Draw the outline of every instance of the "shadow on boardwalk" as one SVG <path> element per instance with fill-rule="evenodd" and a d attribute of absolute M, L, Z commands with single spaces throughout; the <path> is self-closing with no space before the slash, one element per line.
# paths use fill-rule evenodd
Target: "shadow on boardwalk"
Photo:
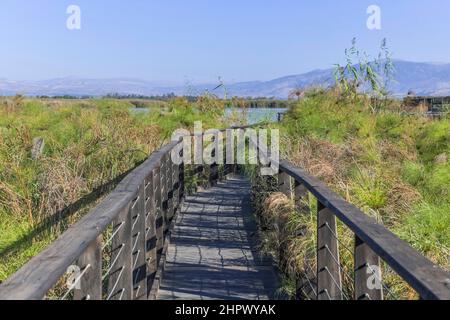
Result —
<path fill-rule="evenodd" d="M 261 258 L 257 251 L 256 223 L 252 219 L 250 201 L 250 184 L 241 177 L 234 176 L 212 188 L 185 199 L 181 213 L 178 215 L 168 253 L 166 268 L 160 289 L 158 299 L 218 299 L 222 300 L 235 299 L 262 300 L 275 298 L 275 292 L 278 287 L 278 278 L 270 260 Z"/>

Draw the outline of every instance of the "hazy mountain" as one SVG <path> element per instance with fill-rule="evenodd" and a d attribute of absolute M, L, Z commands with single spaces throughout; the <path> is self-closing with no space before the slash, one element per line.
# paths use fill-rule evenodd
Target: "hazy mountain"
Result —
<path fill-rule="evenodd" d="M 13 95 L 17 93 L 28 95 L 82 95 L 101 96 L 110 93 L 150 95 L 159 95 L 168 93 L 197 95 L 202 93 L 206 90 L 212 91 L 218 84 L 210 84 L 183 86 L 168 86 L 161 83 L 151 82 L 135 79 L 85 79 L 72 77 L 40 81 L 12 81 L 0 78 L 0 95 Z M 395 60 L 395 80 L 390 89 L 393 94 L 401 96 L 412 90 L 420 95 L 450 95 L 450 64 L 440 63 L 420 63 Z M 333 69 L 315 70 L 304 74 L 288 76 L 268 81 L 254 81 L 230 84 L 226 88 L 230 96 L 253 97 L 268 97 L 287 98 L 290 91 L 295 88 L 314 86 L 328 86 L 334 84 Z M 225 91 L 221 88 L 215 91 L 220 95 Z"/>

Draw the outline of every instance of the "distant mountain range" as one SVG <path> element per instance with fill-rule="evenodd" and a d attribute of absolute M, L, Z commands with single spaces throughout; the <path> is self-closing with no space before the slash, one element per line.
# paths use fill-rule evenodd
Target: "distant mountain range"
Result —
<path fill-rule="evenodd" d="M 13 81 L 0 79 L 0 95 L 14 95 L 18 93 L 31 96 L 45 95 L 50 96 L 72 95 L 77 96 L 103 96 L 111 93 L 126 94 L 133 94 L 151 96 L 172 93 L 179 95 L 197 95 L 207 91 L 213 91 L 217 83 L 182 86 L 164 86 L 157 83 L 134 79 L 117 78 L 113 79 L 85 79 L 73 77 L 39 81 Z M 395 96 L 404 96 L 411 90 L 420 95 L 450 95 L 450 64 L 438 63 L 420 63 L 395 60 L 395 81 L 389 89 Z M 272 97 L 286 99 L 293 88 L 316 86 L 329 86 L 334 83 L 333 68 L 323 70 L 315 70 L 304 74 L 288 76 L 268 81 L 255 81 L 235 83 L 226 85 L 228 96 L 253 97 Z M 220 96 L 225 91 L 221 88 L 216 90 Z"/>

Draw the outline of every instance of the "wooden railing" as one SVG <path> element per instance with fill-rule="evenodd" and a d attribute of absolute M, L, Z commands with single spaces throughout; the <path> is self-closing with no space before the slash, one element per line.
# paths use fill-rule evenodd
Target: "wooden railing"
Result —
<path fill-rule="evenodd" d="M 132 172 L 95 208 L 0 286 L 0 299 L 38 299 L 49 298 L 109 300 L 155 299 L 163 276 L 165 259 L 174 222 L 184 198 L 186 174 L 185 163 L 173 164 L 172 153 L 182 152 L 181 139 L 167 145 L 151 155 L 149 159 Z M 425 299 L 450 299 L 449 281 L 450 276 L 384 227 L 330 190 L 321 182 L 285 161 L 277 163 L 269 157 L 269 161 L 279 167 L 278 183 L 281 190 L 289 197 L 293 197 L 299 204 L 309 191 L 318 199 L 317 226 L 317 268 L 313 282 L 307 277 L 311 290 L 317 299 L 341 299 L 343 294 L 341 276 L 342 271 L 338 252 L 339 240 L 336 224 L 336 217 L 355 233 L 354 262 L 355 299 L 383 299 L 383 288 L 369 289 L 366 284 L 371 273 L 369 269 L 378 265 L 380 257 Z M 207 169 L 202 165 L 196 166 L 193 172 L 207 177 L 208 185 L 213 185 L 226 174 L 237 169 L 235 164 L 224 165 L 225 171 L 219 172 L 219 163 L 215 162 Z M 266 157 L 265 150 L 258 149 L 260 158 Z M 216 144 L 212 151 L 212 157 L 218 150 Z M 306 279 L 299 278 L 299 284 Z M 227 145 L 235 142 L 227 140 Z"/>
<path fill-rule="evenodd" d="M 315 260 L 316 268 L 305 266 L 306 271 L 301 274 L 296 274 L 297 294 L 298 299 L 338 300 L 345 299 L 368 300 L 382 300 L 385 293 L 392 293 L 389 288 L 384 284 L 381 272 L 380 259 L 386 263 L 402 279 L 417 292 L 421 299 L 450 299 L 450 274 L 434 264 L 404 241 L 400 239 L 385 227 L 345 200 L 327 187 L 324 183 L 288 162 L 272 160 L 269 153 L 258 146 L 259 158 L 266 158 L 265 162 L 280 169 L 275 179 L 278 189 L 290 199 L 294 201 L 297 214 L 316 214 L 317 227 L 316 252 Z M 354 258 L 354 269 L 351 275 L 345 274 L 353 279 L 353 296 L 348 296 L 344 291 L 342 278 L 344 274 L 344 268 L 340 260 L 339 245 L 351 253 Z M 337 218 L 354 234 L 353 248 L 350 248 L 341 242 L 338 233 Z M 317 199 L 316 212 L 312 212 L 312 206 L 304 204 L 310 203 L 309 192 Z M 280 258 L 280 266 L 286 259 L 281 251 Z M 303 232 L 299 232 L 299 236 L 309 236 Z M 303 287 L 308 287 L 307 292 L 302 291 Z M 257 175 L 257 179 L 265 178 Z"/>
<path fill-rule="evenodd" d="M 46 249 L 34 258 L 8 280 L 0 286 L 0 299 L 33 299 L 54 298 L 125 300 L 150 298 L 154 296 L 159 284 L 159 279 L 169 238 L 169 227 L 179 207 L 184 195 L 184 165 L 174 165 L 170 157 L 171 152 L 181 142 L 172 142 L 155 153 L 146 161 L 131 173 L 95 208 L 77 223 L 71 227 Z M 68 270 L 72 270 L 71 279 L 65 279 Z"/>

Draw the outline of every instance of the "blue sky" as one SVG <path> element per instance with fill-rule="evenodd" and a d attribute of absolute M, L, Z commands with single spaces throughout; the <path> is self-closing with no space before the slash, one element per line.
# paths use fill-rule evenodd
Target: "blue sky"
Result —
<path fill-rule="evenodd" d="M 0 78 L 19 80 L 35 80 L 69 76 L 96 78 L 126 77 L 179 83 L 216 81 L 218 76 L 228 81 L 266 80 L 291 74 L 301 73 L 319 68 L 327 68 L 343 60 L 344 49 L 349 46 L 352 38 L 357 36 L 360 48 L 374 54 L 382 39 L 386 37 L 395 58 L 416 61 L 450 62 L 450 21 L 448 17 L 450 1 L 446 0 L 308 0 L 145 0 L 32 0 L 1 0 L 0 5 Z M 82 29 L 70 31 L 66 27 L 66 9 L 73 3 L 81 8 Z M 367 6 L 375 4 L 381 8 L 382 30 L 371 30 L 366 27 Z"/>

